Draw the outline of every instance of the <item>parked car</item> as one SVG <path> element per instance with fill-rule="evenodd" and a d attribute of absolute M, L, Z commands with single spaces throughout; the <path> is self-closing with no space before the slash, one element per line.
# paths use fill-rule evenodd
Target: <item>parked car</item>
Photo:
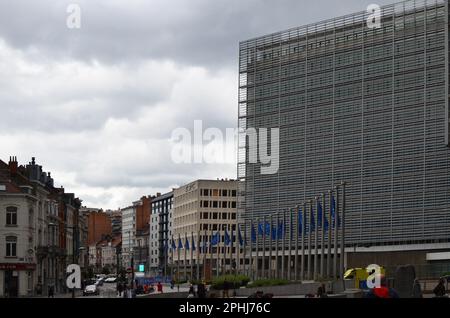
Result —
<path fill-rule="evenodd" d="M 102 278 L 98 279 L 95 283 L 95 285 L 100 286 L 102 286 L 104 282 L 104 280 L 105 279 Z"/>
<path fill-rule="evenodd" d="M 118 280 L 117 279 L 116 277 L 109 277 L 111 278 L 106 278 L 104 282 L 107 283 L 114 283 Z"/>
<path fill-rule="evenodd" d="M 99 288 L 98 290 L 97 285 L 87 285 L 83 292 L 83 296 L 92 295 L 99 295 Z"/>

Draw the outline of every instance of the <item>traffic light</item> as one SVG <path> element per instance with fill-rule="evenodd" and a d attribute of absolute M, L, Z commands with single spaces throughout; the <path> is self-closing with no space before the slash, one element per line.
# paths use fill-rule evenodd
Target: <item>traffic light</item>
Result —
<path fill-rule="evenodd" d="M 140 264 L 139 267 L 139 272 L 145 272 L 145 265 L 144 264 Z"/>

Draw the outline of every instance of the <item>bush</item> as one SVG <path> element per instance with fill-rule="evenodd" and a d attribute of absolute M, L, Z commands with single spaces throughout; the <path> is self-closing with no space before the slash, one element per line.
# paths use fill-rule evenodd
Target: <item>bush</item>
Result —
<path fill-rule="evenodd" d="M 246 286 L 250 280 L 247 276 L 243 275 L 226 275 L 224 276 L 220 276 L 216 278 L 214 278 L 211 285 L 211 289 L 220 290 L 224 288 L 224 284 L 225 280 L 229 283 L 230 289 L 236 289 L 241 287 L 242 286 Z"/>
<path fill-rule="evenodd" d="M 247 285 L 247 288 L 259 287 L 270 286 L 277 286 L 290 284 L 288 280 L 278 279 L 260 279 L 262 280 L 257 280 Z"/>

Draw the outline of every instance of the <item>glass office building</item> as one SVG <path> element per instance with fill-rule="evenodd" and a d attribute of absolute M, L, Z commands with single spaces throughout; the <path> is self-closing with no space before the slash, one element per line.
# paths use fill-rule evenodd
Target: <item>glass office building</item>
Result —
<path fill-rule="evenodd" d="M 450 163 L 448 95 L 449 78 L 448 41 L 448 2 L 443 0 L 417 1 L 403 2 L 382 7 L 381 28 L 369 28 L 367 21 L 370 14 L 365 11 L 241 42 L 239 68 L 239 128 L 280 128 L 280 166 L 277 174 L 261 175 L 260 164 L 249 163 L 249 147 L 245 137 L 239 139 L 238 167 L 239 189 L 239 216 L 248 219 L 286 210 L 329 189 L 342 181 L 347 181 L 346 218 L 346 240 L 349 245 L 363 244 L 382 245 L 445 242 L 450 242 Z"/>

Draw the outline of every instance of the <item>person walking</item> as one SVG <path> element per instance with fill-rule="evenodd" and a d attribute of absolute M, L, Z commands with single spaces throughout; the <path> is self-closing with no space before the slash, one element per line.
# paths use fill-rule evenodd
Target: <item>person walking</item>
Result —
<path fill-rule="evenodd" d="M 229 298 L 229 289 L 230 287 L 228 282 L 225 278 L 223 285 L 223 298 Z"/>
<path fill-rule="evenodd" d="M 198 298 L 206 298 L 206 287 L 203 281 L 202 281 L 198 284 L 197 289 L 197 294 Z"/>
<path fill-rule="evenodd" d="M 439 281 L 438 285 L 434 288 L 433 292 L 435 295 L 435 297 L 445 297 L 446 295 L 446 289 L 444 283 L 444 279 L 441 278 Z"/>
<path fill-rule="evenodd" d="M 48 291 L 48 298 L 54 298 L 54 288 L 53 286 L 49 286 Z"/>
<path fill-rule="evenodd" d="M 412 298 L 423 298 L 423 295 L 421 286 L 419 280 L 416 278 L 414 281 L 412 291 Z"/>
<path fill-rule="evenodd" d="M 326 298 L 327 296 L 325 284 L 321 284 L 321 286 L 319 286 L 317 293 L 317 297 L 320 298 Z"/>
<path fill-rule="evenodd" d="M 159 293 L 163 293 L 163 287 L 160 281 L 157 283 L 157 290 Z"/>
<path fill-rule="evenodd" d="M 122 283 L 119 282 L 117 286 L 117 288 L 118 296 L 121 297 L 122 295 L 123 290 L 123 286 Z"/>
<path fill-rule="evenodd" d="M 384 275 L 382 275 L 380 279 L 381 283 L 379 287 L 376 287 L 372 289 L 367 293 L 366 298 L 382 298 L 380 299 L 387 298 L 399 298 L 398 294 L 393 288 L 389 288 L 387 282 L 387 281 Z"/>
<path fill-rule="evenodd" d="M 195 292 L 193 284 L 191 283 L 189 288 L 188 297 L 189 298 L 191 298 L 195 297 Z M 191 296 L 192 294 L 192 297 Z"/>

